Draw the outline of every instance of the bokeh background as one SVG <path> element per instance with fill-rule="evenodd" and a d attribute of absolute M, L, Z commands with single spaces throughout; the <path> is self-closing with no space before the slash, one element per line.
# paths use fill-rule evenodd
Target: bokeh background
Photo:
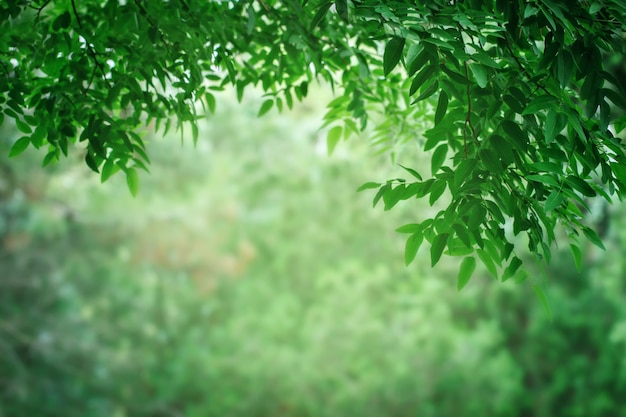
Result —
<path fill-rule="evenodd" d="M 327 155 L 324 130 L 319 130 L 329 93 L 320 87 L 292 112 L 255 117 L 263 98 L 252 95 L 239 105 L 228 93 L 222 96 L 216 113 L 203 122 L 197 147 L 177 134 L 147 134 L 153 172 L 141 174 L 140 194 L 132 199 L 121 173 L 104 184 L 84 166 L 79 148 L 57 166 L 40 168 L 43 155 L 32 149 L 10 161 L 5 157 L 19 133 L 5 123 L 0 134 L 0 417 L 158 417 L 299 416 L 308 417 L 452 416 L 561 417 L 626 416 L 626 212 L 621 204 L 598 208 L 591 220 L 604 236 L 607 252 L 587 246 L 583 271 L 577 272 L 564 239 L 547 269 L 528 263 L 529 281 L 498 283 L 480 268 L 463 292 L 456 292 L 457 259 L 448 259 L 432 270 L 426 245 L 411 266 L 404 266 L 404 236 L 393 231 L 396 227 L 423 219 L 433 208 L 426 202 L 407 201 L 388 212 L 371 204 L 372 194 L 354 192 L 361 183 L 403 176 L 404 172 L 362 137 L 340 143 L 332 156 Z M 429 159 L 414 142 L 397 149 L 397 162 L 429 171 Z M 552 322 L 531 290 L 530 282 L 544 283 L 553 313 Z"/>

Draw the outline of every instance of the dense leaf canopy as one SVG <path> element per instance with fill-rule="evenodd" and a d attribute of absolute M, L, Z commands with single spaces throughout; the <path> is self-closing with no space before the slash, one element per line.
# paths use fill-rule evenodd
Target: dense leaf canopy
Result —
<path fill-rule="evenodd" d="M 575 261 L 581 262 L 580 236 L 602 247 L 599 236 L 583 222 L 590 198 L 626 193 L 626 160 L 619 134 L 626 124 L 620 109 L 626 108 L 626 95 L 610 64 L 623 58 L 626 5 L 623 1 L 485 0 L 415 2 L 355 0 L 162 1 L 126 0 L 16 0 L 0 4 L 0 120 L 14 122 L 23 135 L 10 150 L 15 156 L 30 146 L 47 149 L 44 164 L 53 163 L 80 143 L 87 165 L 106 179 L 117 171 L 125 171 L 131 191 L 137 192 L 137 168 L 145 168 L 149 161 L 139 128 L 151 124 L 167 132 L 172 119 L 181 133 L 186 129 L 197 139 L 196 120 L 216 107 L 216 92 L 233 85 L 239 97 L 255 85 L 266 93 L 259 114 L 288 107 L 305 96 L 314 80 L 327 82 L 337 91 L 326 115 L 329 150 L 344 138 L 368 128 L 376 144 L 401 156 L 402 144 L 417 142 L 426 151 L 432 151 L 431 167 L 417 167 L 401 160 L 409 178 L 362 185 L 378 189 L 374 201 L 389 209 L 402 200 L 424 198 L 441 209 L 433 217 L 398 229 L 407 233 L 406 262 L 411 262 L 424 239 L 429 242 L 432 265 L 444 254 L 464 257 L 459 276 L 459 288 L 465 284 L 476 266 L 476 255 L 494 276 L 523 278 L 519 272 L 522 261 L 516 251 L 517 235 L 525 235 L 530 252 L 547 261 L 558 230 L 570 235 Z"/>

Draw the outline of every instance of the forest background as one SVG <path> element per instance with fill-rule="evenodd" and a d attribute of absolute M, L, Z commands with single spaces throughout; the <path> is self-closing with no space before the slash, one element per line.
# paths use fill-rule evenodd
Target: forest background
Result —
<path fill-rule="evenodd" d="M 529 272 L 545 280 L 553 318 L 549 318 L 527 281 L 498 283 L 481 266 L 463 292 L 456 292 L 458 261 L 449 257 L 432 270 L 427 247 L 408 268 L 403 261 L 405 237 L 393 229 L 437 209 L 424 201 L 385 212 L 381 206 L 371 209 L 371 196 L 354 191 L 363 182 L 390 174 L 389 158 L 364 140 L 341 142 L 329 158 L 325 131 L 319 129 L 329 93 L 320 85 L 288 115 L 256 117 L 263 98 L 252 95 L 239 104 L 226 92 L 216 114 L 201 122 L 197 147 L 177 137 L 148 137 L 154 172 L 142 175 L 139 196 L 132 198 L 121 175 L 102 184 L 84 165 L 80 152 L 63 166 L 40 168 L 42 155 L 33 149 L 10 161 L 5 157 L 19 133 L 6 123 L 0 136 L 2 181 L 0 193 L 0 416 L 192 416 L 504 416 L 626 416 L 626 309 L 623 302 L 626 249 L 626 216 L 621 205 L 611 206 L 603 235 L 607 251 L 586 247 L 584 268 L 578 273 L 565 239 L 544 271 L 530 263 Z M 405 144 L 402 154 L 420 164 L 429 164 L 429 154 Z"/>

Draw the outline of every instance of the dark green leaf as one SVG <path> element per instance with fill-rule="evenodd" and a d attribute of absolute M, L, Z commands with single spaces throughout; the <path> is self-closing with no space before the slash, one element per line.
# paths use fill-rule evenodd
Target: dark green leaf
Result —
<path fill-rule="evenodd" d="M 443 90 L 440 91 L 439 97 L 434 120 L 435 121 L 435 125 L 439 124 L 439 123 L 445 115 L 447 109 L 448 103 L 448 97 L 447 93 Z"/>
<path fill-rule="evenodd" d="M 401 58 L 405 43 L 405 38 L 393 37 L 387 44 L 384 53 L 383 57 L 383 61 L 384 75 L 387 76 L 397 65 Z"/>
<path fill-rule="evenodd" d="M 29 137 L 24 136 L 17 140 L 12 146 L 9 152 L 9 157 L 11 158 L 16 156 L 22 153 L 28 147 L 31 142 Z"/>

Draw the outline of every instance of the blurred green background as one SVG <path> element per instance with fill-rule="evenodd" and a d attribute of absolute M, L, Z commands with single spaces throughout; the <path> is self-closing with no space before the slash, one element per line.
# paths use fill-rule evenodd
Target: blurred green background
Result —
<path fill-rule="evenodd" d="M 32 150 L 9 162 L 5 155 L 18 134 L 5 124 L 0 135 L 0 416 L 119 417 L 306 416 L 316 417 L 443 416 L 626 416 L 626 226 L 626 214 L 620 204 L 595 214 L 608 248 L 604 253 L 588 247 L 583 272 L 576 272 L 565 240 L 546 271 L 530 266 L 530 281 L 498 283 L 481 269 L 461 293 L 456 292 L 457 260 L 448 260 L 432 270 L 426 245 L 408 269 L 403 262 L 404 236 L 394 232 L 395 227 L 422 219 L 432 208 L 425 202 L 409 201 L 389 212 L 371 205 L 372 194 L 354 192 L 361 183 L 401 176 L 403 171 L 375 152 L 365 139 L 342 142 L 330 158 L 326 153 L 324 131 L 319 131 L 327 93 L 320 92 L 290 113 L 255 118 L 262 98 L 251 98 L 241 106 L 225 94 L 216 114 L 204 121 L 197 147 L 174 134 L 149 136 L 152 174 L 142 174 L 139 197 L 132 199 L 121 173 L 104 184 L 83 166 L 80 149 L 56 167 L 40 169 L 42 155 Z M 399 149 L 397 162 L 429 170 L 429 159 L 414 142 Z M 529 282 L 544 282 L 555 319 L 551 322 L 530 288 Z"/>

